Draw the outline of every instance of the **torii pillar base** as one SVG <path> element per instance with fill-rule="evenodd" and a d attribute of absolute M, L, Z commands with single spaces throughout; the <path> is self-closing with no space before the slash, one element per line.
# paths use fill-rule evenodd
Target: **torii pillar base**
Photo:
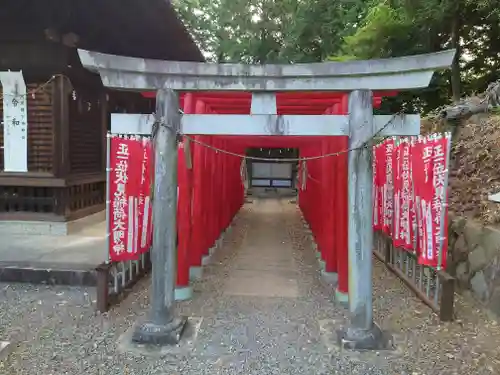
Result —
<path fill-rule="evenodd" d="M 161 346 L 167 346 L 176 345 L 180 342 L 183 333 L 186 328 L 188 320 L 185 316 L 180 318 L 175 318 L 168 323 L 161 325 L 154 322 L 147 321 L 140 324 L 135 327 L 132 337 L 132 342 L 138 344 Z"/>
<path fill-rule="evenodd" d="M 346 328 L 346 329 L 337 331 L 338 344 L 342 349 L 351 350 L 389 350 L 393 349 L 393 343 L 392 336 L 386 332 L 381 330 L 379 326 L 374 323 L 371 329 L 364 329 L 353 327 Z"/>

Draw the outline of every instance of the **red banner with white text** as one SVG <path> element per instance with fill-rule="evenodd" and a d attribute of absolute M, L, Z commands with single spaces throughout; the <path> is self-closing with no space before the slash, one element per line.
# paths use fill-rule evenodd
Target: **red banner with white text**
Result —
<path fill-rule="evenodd" d="M 412 178 L 413 180 L 418 228 L 417 253 L 419 257 L 419 263 L 434 267 L 446 267 L 447 233 L 447 212 L 446 195 L 448 167 L 447 163 L 449 151 L 449 138 L 433 136 L 419 139 L 415 144 L 414 149 Z"/>
<path fill-rule="evenodd" d="M 402 167 L 401 163 L 402 159 L 402 144 L 395 144 L 392 160 L 393 172 L 393 186 L 394 208 L 394 212 L 392 232 L 392 236 L 394 245 L 401 248 L 402 242 L 401 232 L 402 230 L 402 209 L 401 205 L 402 201 Z"/>
<path fill-rule="evenodd" d="M 433 179 L 434 193 L 432 207 L 434 218 L 435 237 L 434 238 L 435 246 L 440 248 L 441 255 L 440 266 L 445 269 L 447 264 L 448 236 L 448 188 L 449 159 L 451 144 L 451 138 L 447 137 L 438 137 L 434 142 L 433 167 Z"/>
<path fill-rule="evenodd" d="M 373 187 L 373 224 L 374 230 L 381 230 L 383 226 L 383 188 L 385 184 L 385 180 L 386 178 L 384 170 L 385 170 L 385 162 L 387 160 L 383 156 L 385 152 L 383 145 L 376 145 L 373 150 L 373 180 L 374 178 Z"/>
<path fill-rule="evenodd" d="M 403 248 L 407 250 L 413 250 L 414 245 L 413 220 L 412 209 L 413 211 L 413 189 L 411 175 L 411 141 L 408 139 L 402 139 L 397 146 L 396 151 L 396 156 L 393 161 L 395 166 L 394 187 L 395 192 L 394 197 L 395 202 L 393 240 L 395 246 Z"/>
<path fill-rule="evenodd" d="M 383 144 L 383 155 L 385 159 L 384 166 L 385 164 L 385 169 L 383 172 L 385 175 L 385 179 L 382 192 L 383 200 L 383 222 L 382 229 L 386 234 L 391 235 L 392 233 L 393 211 L 394 206 L 393 177 L 393 163 L 394 149 L 395 143 L 393 139 L 387 139 Z"/>
<path fill-rule="evenodd" d="M 447 237 L 447 188 L 450 136 L 433 135 L 428 137 L 389 139 L 374 147 L 374 184 L 373 189 L 374 205 L 373 226 L 375 230 L 381 230 L 392 237 L 394 246 L 417 253 L 419 264 L 435 267 L 446 267 Z"/>
<path fill-rule="evenodd" d="M 151 152 L 149 142 L 136 139 L 127 139 L 114 136 L 110 138 L 109 175 L 108 181 L 109 187 L 109 221 L 108 226 L 109 236 L 109 259 L 114 262 L 138 259 L 139 254 L 147 250 L 151 243 L 151 210 L 150 197 L 150 156 Z"/>

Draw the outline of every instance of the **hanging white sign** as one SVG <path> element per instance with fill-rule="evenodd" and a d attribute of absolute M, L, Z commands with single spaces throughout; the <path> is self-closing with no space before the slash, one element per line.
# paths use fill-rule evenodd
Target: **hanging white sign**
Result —
<path fill-rule="evenodd" d="M 0 72 L 0 81 L 2 85 L 3 93 L 3 118 L 4 140 L 3 150 L 4 154 L 4 172 L 28 172 L 27 151 L 27 136 L 28 128 L 26 87 L 22 72 L 8 72 Z"/>

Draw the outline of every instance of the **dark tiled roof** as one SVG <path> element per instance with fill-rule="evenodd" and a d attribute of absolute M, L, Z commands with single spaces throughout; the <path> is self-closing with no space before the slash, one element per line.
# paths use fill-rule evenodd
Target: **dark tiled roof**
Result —
<path fill-rule="evenodd" d="M 58 35 L 76 34 L 78 48 L 113 54 L 147 58 L 183 61 L 203 61 L 203 56 L 193 41 L 168 0 L 0 0 L 0 39 L 13 41 L 17 38 L 23 40 L 46 39 L 47 30 Z"/>

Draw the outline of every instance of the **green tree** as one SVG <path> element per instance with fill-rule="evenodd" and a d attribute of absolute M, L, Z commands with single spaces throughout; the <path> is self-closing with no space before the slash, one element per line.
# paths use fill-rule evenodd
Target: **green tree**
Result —
<path fill-rule="evenodd" d="M 251 63 L 284 63 L 322 61 L 339 50 L 343 43 L 343 37 L 354 31 L 364 5 L 362 0 L 347 1 L 341 0 L 315 0 L 306 2 L 298 0 L 178 0 L 175 4 L 184 21 L 209 59 L 215 61 L 237 61 Z"/>
<path fill-rule="evenodd" d="M 418 96 L 406 95 L 405 102 L 416 109 L 428 111 L 447 103 L 450 97 L 456 102 L 465 94 L 470 94 L 472 90 L 484 91 L 488 83 L 498 78 L 497 69 L 500 61 L 499 22 L 500 4 L 498 0 L 426 0 L 422 1 L 400 0 L 373 0 L 370 5 L 370 9 L 361 23 L 354 33 L 346 38 L 342 53 L 362 58 L 390 57 L 432 52 L 454 47 L 458 51 L 450 72 L 440 73 L 435 76 L 430 88 Z"/>
<path fill-rule="evenodd" d="M 428 89 L 405 93 L 384 102 L 385 110 L 392 111 L 402 108 L 408 111 L 427 112 L 449 103 L 450 97 L 456 101 L 462 96 L 475 91 L 484 91 L 488 83 L 499 78 L 500 50 L 500 0 L 273 0 L 176 0 L 175 4 L 183 19 L 209 60 L 221 62 L 276 63 L 315 62 L 328 60 L 343 61 L 347 60 L 391 57 L 433 52 L 452 47 L 459 51 L 450 71 L 435 75 Z"/>

